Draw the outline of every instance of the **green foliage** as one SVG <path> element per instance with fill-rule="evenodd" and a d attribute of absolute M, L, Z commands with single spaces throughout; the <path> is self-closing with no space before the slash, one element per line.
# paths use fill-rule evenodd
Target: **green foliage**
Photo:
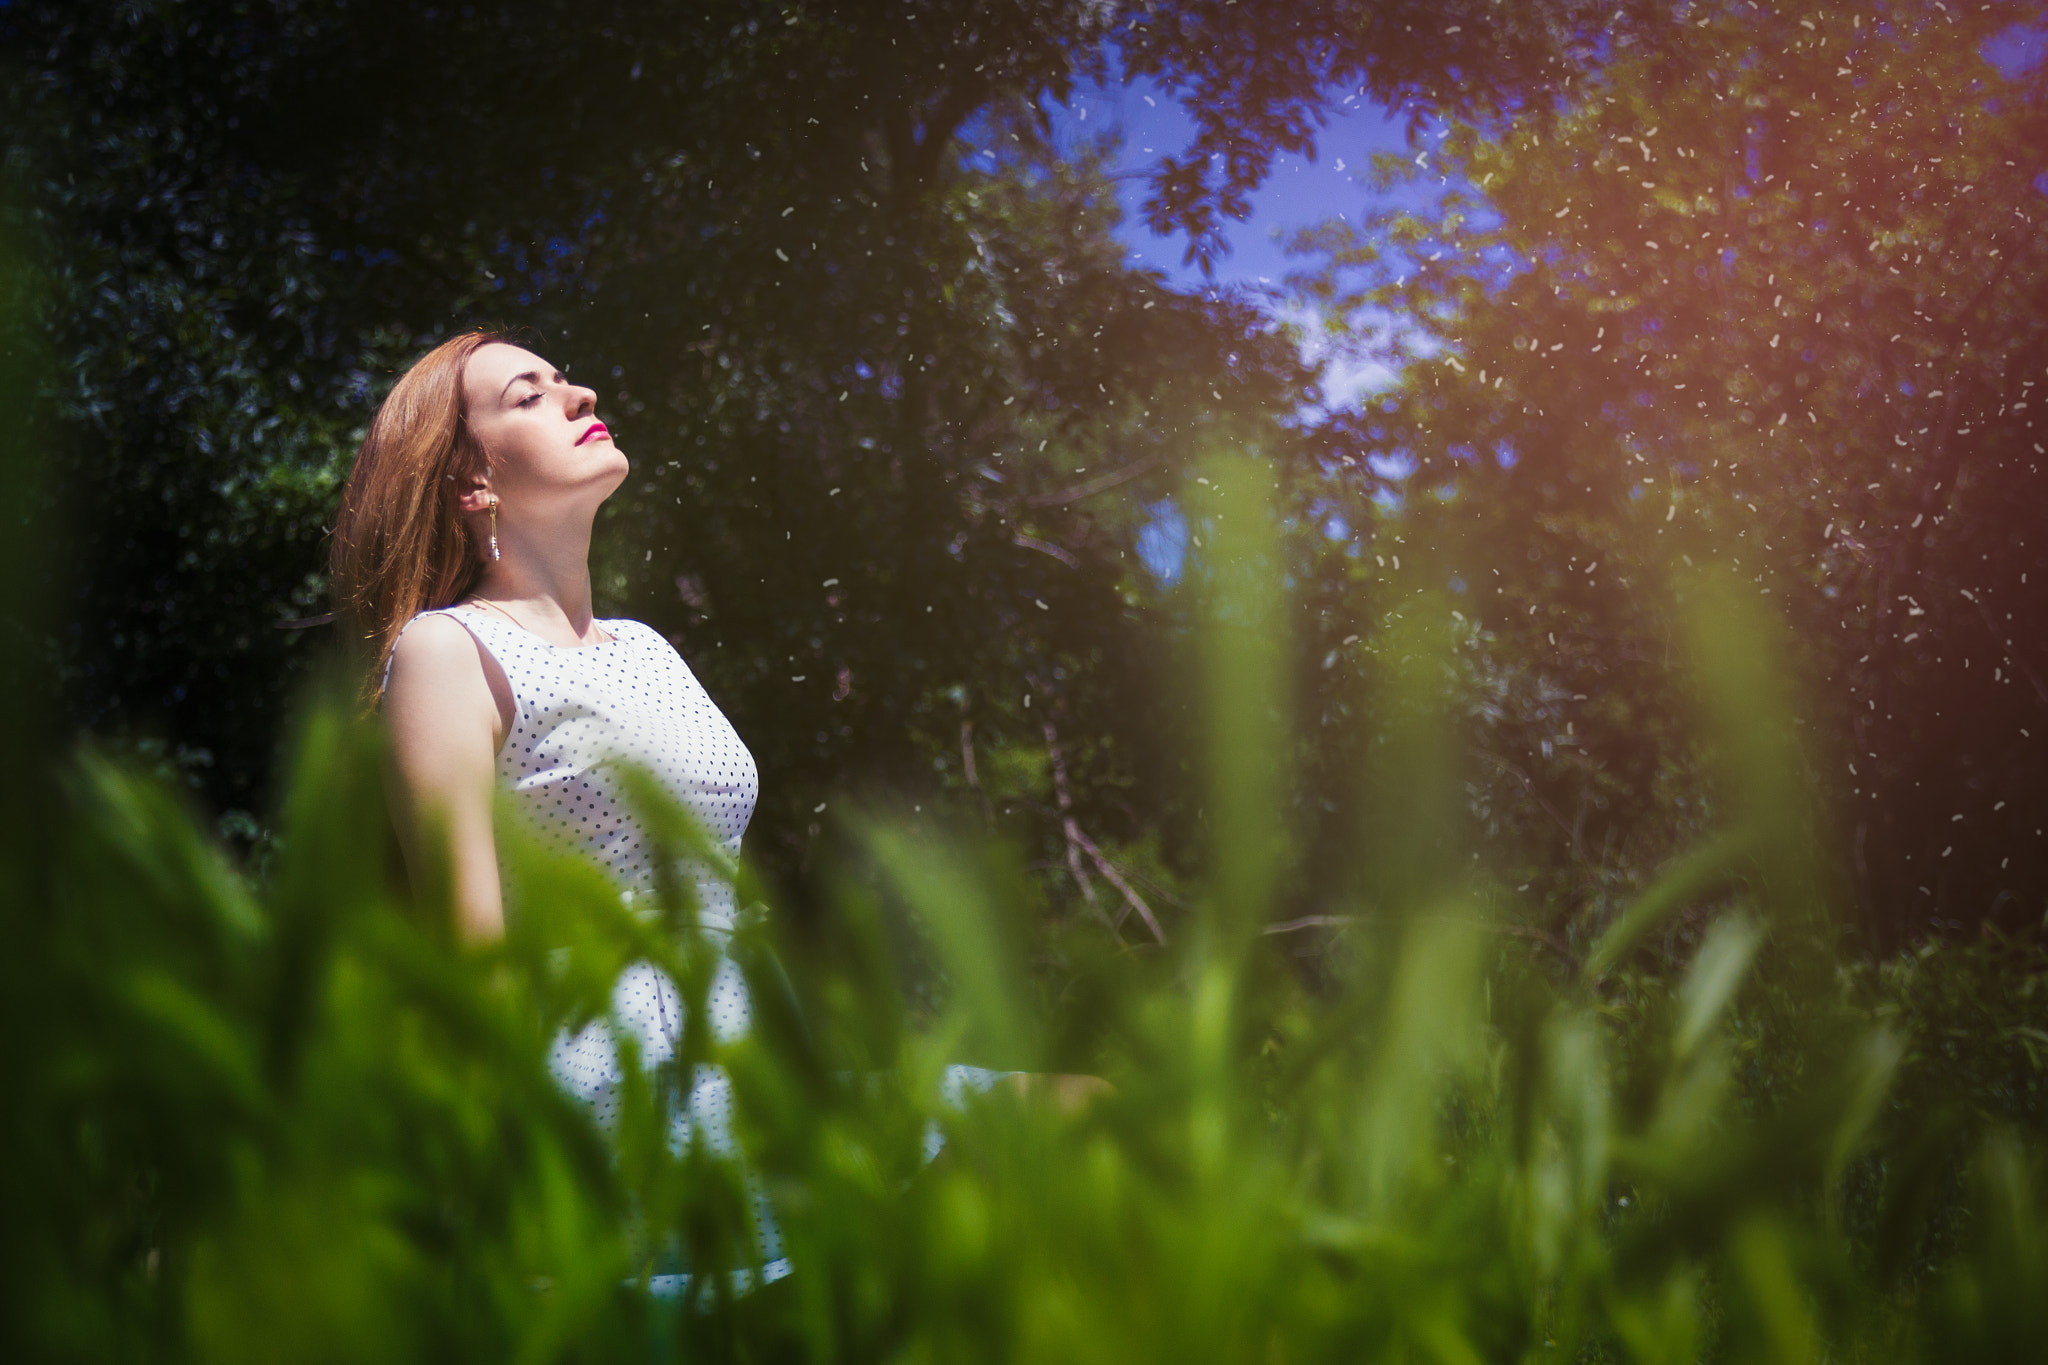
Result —
<path fill-rule="evenodd" d="M 1611 909 L 1616 886 L 1639 880 L 1717 821 L 1666 664 L 1681 627 L 1666 610 L 1665 567 L 1686 553 L 1769 590 L 1794 630 L 1784 672 L 1806 701 L 1807 742 L 1836 876 L 1854 895 L 1857 929 L 1878 945 L 1992 918 L 2008 930 L 2035 928 L 2048 898 L 2048 849 L 2041 831 L 2044 676 L 2043 428 L 2034 394 L 2048 379 L 2048 343 L 2034 225 L 2043 209 L 2036 154 L 2048 66 L 1992 63 L 1997 39 L 2044 23 L 2042 6 L 1889 2 L 1864 8 L 1702 4 L 1677 12 L 1628 6 L 1569 29 L 1557 83 L 1518 109 L 1448 113 L 1375 175 L 1408 203 L 1304 234 L 1306 291 L 1359 346 L 1389 318 L 1381 359 L 1405 366 L 1401 386 L 1364 412 L 1335 414 L 1320 442 L 1352 490 L 1314 489 L 1372 535 L 1371 551 L 1405 553 L 1433 577 L 1445 562 L 1472 588 L 1474 739 L 1491 757 L 1479 798 L 1546 897 L 1542 930 L 1573 941 Z M 1400 519 L 1380 518 L 1367 500 L 1386 489 L 1357 466 L 1393 453 L 1413 460 Z M 1325 637 L 1347 632 L 1341 563 Z"/>
<path fill-rule="evenodd" d="M 1741 896 L 1670 978 L 1616 940 L 1563 981 L 1500 930 L 1499 893 L 1420 817 L 1331 980 L 1310 986 L 1259 932 L 1300 854 L 1276 843 L 1263 798 L 1286 780 L 1279 613 L 1243 610 L 1283 596 L 1270 560 L 1271 498 L 1254 465 L 1212 464 L 1217 536 L 1204 665 L 1215 857 L 1191 932 L 1160 954 L 1107 953 L 1077 935 L 1049 982 L 1027 962 L 1031 919 L 1015 869 L 913 818 L 875 816 L 854 831 L 880 876 L 844 878 L 833 915 L 799 934 L 751 912 L 733 942 L 755 1001 L 751 1035 L 716 1046 L 704 1012 L 712 962 L 679 884 L 649 913 L 624 907 L 599 872 L 504 834 L 511 937 L 489 952 L 454 947 L 442 896 L 395 897 L 383 877 L 378 738 L 337 707 L 314 706 L 298 731 L 274 868 L 260 883 L 234 870 L 161 784 L 90 755 L 59 765 L 39 822 L 15 798 L 5 865 L 35 879 L 31 897 L 6 901 L 0 996 L 20 1051 L 4 1130 L 6 1330 L 12 1359 L 872 1359 L 2001 1360 L 2038 1340 L 2044 1191 L 2039 1115 L 1977 1074 L 1964 1081 L 1991 1122 L 1934 1113 L 1922 1099 L 1943 1048 L 1994 1045 L 2008 1067 L 2040 1038 L 2034 948 L 1927 953 L 1874 974 L 1815 975 L 1823 913 L 1785 750 L 1726 734 L 1707 743 L 1730 769 L 1735 840 L 1704 859 Z M 681 984 L 690 1021 L 674 1064 L 633 1074 L 616 1130 L 602 1136 L 545 1072 L 547 1039 L 603 1011 L 619 965 L 652 960 Z M 669 1123 L 679 1085 L 706 1061 L 728 1068 L 749 1168 L 774 1198 L 794 1273 L 753 1286 L 747 1175 Z M 1061 1049 L 1116 1087 L 1078 1113 L 1003 1088 L 957 1114 L 936 1102 L 940 1066 L 962 1055 L 1036 1069 Z M 921 921 L 941 976 L 940 1013 L 914 1030 L 883 920 L 902 911 Z M 1759 667 L 1702 675 L 1707 711 L 1767 737 L 1787 723 Z M 1726 587 L 1700 589 L 1702 646 L 1749 647 L 1758 618 Z M 678 811 L 649 785 L 637 801 L 668 855 L 704 851 Z M 1379 782 L 1442 790 L 1427 736 L 1398 746 Z M 1417 607 L 1408 675 L 1422 689 L 1449 634 Z M 1616 921 L 1637 939 L 1703 882 Z M 948 1148 L 926 1166 L 922 1133 L 936 1119 Z M 684 1271 L 679 1298 L 643 1286 Z"/>
<path fill-rule="evenodd" d="M 1822 789 L 1816 827 L 1872 947 L 1989 918 L 2010 932 L 2039 920 L 2048 876 L 2041 825 L 2042 552 L 2035 388 L 2047 381 L 2032 175 L 2045 66 L 1998 71 L 1984 45 L 2043 8 L 1904 1 L 1827 14 L 1718 2 L 1675 11 L 1577 0 L 1180 0 L 1143 6 L 926 0 L 871 10 L 751 0 L 519 0 L 468 6 L 389 0 L 18 0 L 0 8 L 0 130 L 10 223 L 42 277 L 25 337 L 50 355 L 34 441 L 57 457 L 19 505 L 69 527 L 69 548 L 32 569 L 55 589 L 23 648 L 61 680 L 57 715 L 189 782 L 241 843 L 261 843 L 284 704 L 319 654 L 319 634 L 272 627 L 322 610 L 321 534 L 360 425 L 395 368 L 456 326 L 513 321 L 587 383 L 635 464 L 598 537 L 598 607 L 646 620 L 678 642 L 769 774 L 755 853 L 792 914 L 822 913 L 835 827 L 817 812 L 872 788 L 967 808 L 1017 842 L 1052 916 L 1111 918 L 1132 942 L 1175 938 L 1208 847 L 1198 697 L 1173 664 L 1200 612 L 1140 567 L 1136 537 L 1219 440 L 1257 449 L 1284 493 L 1275 551 L 1301 584 L 1288 654 L 1299 765 L 1273 793 L 1303 864 L 1274 909 L 1282 923 L 1331 917 L 1362 875 L 1355 845 L 1400 846 L 1415 805 L 1376 786 L 1382 752 L 1413 735 L 1385 675 L 1420 657 L 1400 636 L 1410 603 L 1448 591 L 1455 648 L 1435 658 L 1436 745 L 1484 755 L 1424 804 L 1456 803 L 1521 900 L 1517 928 L 1572 960 L 1664 865 L 1726 826 L 1672 659 L 1684 635 L 1663 576 L 1676 550 L 1771 587 L 1793 627 L 1783 666 L 1807 713 L 1802 747 Z M 1297 282 L 1348 350 L 1388 349 L 1401 384 L 1296 423 L 1318 379 L 1271 317 L 1242 298 L 1179 294 L 1126 262 L 1106 144 L 1057 145 L 1044 104 L 1120 69 L 1180 101 L 1195 134 L 1153 164 L 1145 215 L 1207 257 L 1279 153 L 1312 151 L 1327 120 L 1360 96 L 1409 115 L 1415 147 L 1378 171 L 1404 211 L 1354 214 L 1303 242 L 1328 266 Z"/>
<path fill-rule="evenodd" d="M 1151 709 L 1165 614 L 1131 547 L 1148 503 L 1171 492 L 1213 411 L 1278 411 L 1307 378 L 1290 346 L 1244 303 L 1179 297 L 1125 264 L 1100 146 L 1060 151 L 1038 106 L 1105 66 L 1108 16 L 1095 4 L 922 3 L 868 11 L 738 0 L 418 6 L 409 0 L 252 4 L 237 0 L 27 0 L 0 8 L 0 130 L 8 192 L 50 282 L 32 321 L 56 363 L 45 377 L 54 477 L 42 500 L 69 513 L 74 543 L 49 574 L 59 620 L 38 645 L 62 671 L 65 721 L 156 754 L 245 830 L 265 808 L 282 706 L 318 656 L 321 634 L 273 627 L 323 610 L 323 529 L 362 426 L 395 371 L 433 340 L 476 322 L 521 324 L 598 399 L 635 468 L 599 531 L 598 609 L 642 618 L 677 641 L 772 775 L 757 823 L 761 858 L 803 905 L 820 832 L 813 807 L 865 783 L 975 792 L 976 751 L 1059 745 L 1069 790 L 1064 816 L 1109 845 L 1155 834 L 1175 785 Z M 987 808 L 1043 851 L 1064 848 L 1058 801 L 1044 782 Z"/>
<path fill-rule="evenodd" d="M 2041 76 L 2006 83 L 1978 55 L 2004 12 L 1904 3 L 1849 18 L 1711 6 L 1703 24 L 1603 5 L 1156 5 L 912 5 L 873 21 L 786 5 L 17 3 L 4 7 L 7 227 L 41 269 L 0 254 L 0 381 L 41 400 L 0 438 L 7 781 L 0 790 L 0 1027 L 18 1059 L 0 1130 L 0 1324 L 15 1359 L 1226 1358 L 2021 1359 L 2041 1340 L 2044 1004 L 2034 763 L 2015 737 L 2040 671 L 2031 389 L 2043 372 L 2026 173 Z M 238 869 L 134 754 L 251 811 L 306 639 L 269 623 L 318 609 L 318 532 L 356 427 L 391 367 L 446 328 L 494 309 L 534 320 L 617 414 L 637 475 L 606 526 L 599 595 L 674 635 L 760 751 L 772 788 L 745 875 L 804 890 L 740 937 L 756 1028 L 720 1049 L 701 1019 L 710 963 L 680 887 L 644 923 L 589 869 L 504 841 L 514 937 L 481 956 L 451 947 L 439 893 L 387 885 L 374 737 L 318 706 L 299 727 L 265 863 Z M 1447 349 L 1386 399 L 1303 434 L 1274 422 L 1306 379 L 1285 340 L 1242 304 L 1176 297 L 1124 267 L 1097 150 L 1062 158 L 1035 113 L 1115 42 L 1132 69 L 1188 83 L 1204 152 L 1165 165 L 1151 212 L 1204 238 L 1277 148 L 1307 146 L 1330 79 L 1456 113 L 1436 157 L 1487 190 L 1323 241 L 1341 266 L 1390 267 L 1332 309 L 1397 305 Z M 682 982 L 696 1026 L 674 1067 L 636 1075 L 617 1131 L 600 1136 L 545 1075 L 547 1039 L 602 1012 L 618 967 L 643 958 Z M 736 1295 L 754 1245 L 746 1176 L 669 1126 L 681 1078 L 711 1060 L 733 1076 L 750 1167 L 776 1201 L 796 1274 Z M 1844 959 L 1830 914 L 1845 884 L 1904 928 L 1920 901 L 2024 928 L 1896 957 Z M 933 1098 L 947 1061 L 1099 1072 L 1117 1089 L 1078 1117 L 1003 1091 L 957 1116 Z M 1192 514 L 1186 586 L 1161 591 L 1129 557 L 1148 504 L 1171 497 Z M 1420 462 L 1395 516 L 1359 459 L 1402 449 Z M 50 756 L 77 722 L 161 742 Z M 861 781 L 910 803 L 864 820 L 833 821 Z M 925 808 L 938 787 L 984 824 L 968 835 Z M 678 848 L 692 835 L 649 793 L 646 814 Z M 687 1270 L 687 1305 L 636 1287 Z"/>

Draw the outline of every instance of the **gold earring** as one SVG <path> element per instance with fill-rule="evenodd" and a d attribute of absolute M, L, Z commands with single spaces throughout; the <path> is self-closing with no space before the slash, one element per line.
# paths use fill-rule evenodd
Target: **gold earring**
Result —
<path fill-rule="evenodd" d="M 496 533 L 498 500 L 494 494 L 489 508 L 490 520 L 490 556 L 493 561 L 501 560 L 501 554 Z"/>

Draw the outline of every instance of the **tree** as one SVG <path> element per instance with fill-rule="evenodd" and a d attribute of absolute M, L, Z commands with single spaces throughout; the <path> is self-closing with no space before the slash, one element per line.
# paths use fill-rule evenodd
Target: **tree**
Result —
<path fill-rule="evenodd" d="M 1985 918 L 2031 924 L 2048 893 L 2040 820 L 2048 658 L 2042 652 L 2041 440 L 2031 396 L 2048 375 L 2033 147 L 2043 132 L 2040 67 L 2009 79 L 1984 58 L 1985 43 L 2026 14 L 1907 3 L 1803 16 L 1736 4 L 1626 31 L 1559 103 L 1496 120 L 1451 120 L 1430 150 L 1446 189 L 1435 211 L 1322 228 L 1306 245 L 1327 255 L 1310 288 L 1333 315 L 1390 307 L 1411 318 L 1409 379 L 1375 423 L 1332 422 L 1324 438 L 1331 453 L 1405 453 L 1417 469 L 1390 532 L 1482 548 L 1460 560 L 1500 683 L 1495 767 L 1571 828 L 1570 853 L 1548 861 L 1585 891 L 1630 846 L 1637 866 L 1664 855 L 1671 826 L 1702 794 L 1668 786 L 1675 712 L 1648 679 L 1669 650 L 1661 584 L 1683 558 L 1723 557 L 1768 592 L 1804 641 L 1802 673 L 1815 722 L 1808 756 L 1834 803 L 1862 922 L 1881 939 Z M 1596 861 L 1586 843 L 1610 833 L 1616 842 Z M 1351 478 L 1353 508 L 1373 490 Z"/>
<path fill-rule="evenodd" d="M 78 724 L 157 737 L 217 808 L 259 809 L 282 705 L 319 650 L 316 635 L 272 628 L 319 612 L 321 527 L 363 421 L 395 366 L 449 328 L 510 315 L 599 388 L 638 470 L 608 525 L 599 605 L 643 614 L 685 643 L 770 774 L 756 853 L 793 870 L 828 791 L 969 763 L 976 743 L 1059 739 L 1071 797 L 1033 791 L 1058 862 L 1074 806 L 1104 839 L 1152 819 L 1124 798 L 1146 756 L 1151 655 L 1130 538 L 1144 503 L 1168 485 L 1219 392 L 1245 412 L 1275 409 L 1302 379 L 1292 355 L 1249 310 L 1176 298 L 1125 266 L 1108 233 L 1116 205 L 1091 161 L 1063 165 L 1035 103 L 1100 65 L 1105 31 L 1091 6 L 912 6 L 861 21 L 783 6 L 529 3 L 462 11 L 394 4 L 165 3 L 132 6 L 15 5 L 0 20 L 19 81 L 9 83 L 10 158 L 57 282 L 46 314 L 71 452 L 57 493 L 79 528 L 56 656 Z"/>

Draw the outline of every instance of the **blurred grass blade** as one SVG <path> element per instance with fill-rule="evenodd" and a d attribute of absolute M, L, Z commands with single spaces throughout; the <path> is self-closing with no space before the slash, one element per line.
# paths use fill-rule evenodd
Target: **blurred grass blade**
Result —
<path fill-rule="evenodd" d="M 161 918 L 177 922 L 157 927 L 253 943 L 263 937 L 267 927 L 257 904 L 222 852 L 195 828 L 189 811 L 160 783 L 120 769 L 103 756 L 89 750 L 80 757 L 73 783 L 79 788 L 75 800 L 83 866 L 77 869 L 95 879 L 112 878 L 120 882 L 119 894 L 144 900 Z"/>
<path fill-rule="evenodd" d="M 1865 1141 L 1884 1106 L 1905 1051 L 1903 1041 L 1889 1030 L 1879 1029 L 1867 1034 L 1848 1056 L 1840 1081 L 1843 1091 L 1840 1109 L 1827 1156 L 1826 1174 L 1830 1184 L 1837 1182 L 1850 1159 Z"/>
<path fill-rule="evenodd" d="M 379 726 L 332 699 L 341 692 L 332 686 L 316 693 L 298 722 L 283 813 L 282 850 L 273 879 L 272 902 L 281 926 L 310 924 L 334 910 L 358 908 L 385 899 L 387 863 L 382 854 L 392 846 L 391 823 L 384 800 L 383 739 Z"/>
<path fill-rule="evenodd" d="M 1451 703 L 1457 686 L 1458 662 L 1449 601 L 1439 592 L 1427 591 L 1400 607 L 1374 648 L 1372 708 L 1381 718 L 1361 802 L 1362 874 L 1379 911 L 1398 918 L 1445 896 L 1468 869 L 1459 864 L 1457 836 L 1464 818 L 1459 746 L 1455 741 Z"/>
<path fill-rule="evenodd" d="M 1794 1265 L 1783 1231 L 1772 1221 L 1758 1216 L 1739 1225 L 1731 1237 L 1729 1251 L 1767 1358 L 1785 1365 L 1809 1365 L 1818 1358 L 1818 1336 L 1811 1309 L 1802 1290 L 1802 1278 Z"/>
<path fill-rule="evenodd" d="M 1591 1016 L 1575 1011 L 1557 1018 L 1545 1035 L 1548 1105 L 1558 1128 L 1570 1181 L 1569 1196 L 1560 1216 L 1567 1221 L 1577 1221 L 1605 1199 L 1612 1123 L 1610 1116 L 1610 1086 L 1600 1032 Z"/>
<path fill-rule="evenodd" d="M 300 722 L 282 824 L 281 846 L 270 897 L 276 960 L 267 1012 L 266 1068 L 275 1083 L 293 1079 L 320 997 L 318 981 L 333 936 L 346 920 L 386 900 L 387 853 L 393 842 L 384 799 L 381 732 L 343 703 L 329 701 L 308 706 Z"/>
<path fill-rule="evenodd" d="M 1761 927 L 1745 916 L 1729 915 L 1716 922 L 1709 930 L 1680 989 L 1678 1017 L 1673 1032 L 1673 1057 L 1680 1062 L 1686 1060 L 1730 1004 L 1764 936 Z"/>
<path fill-rule="evenodd" d="M 507 914 L 506 953 L 527 969 L 548 1026 L 578 1029 L 608 1009 L 613 984 L 627 965 L 661 943 L 622 904 L 617 887 L 601 869 L 585 859 L 553 853 L 532 839 L 520 837 L 517 821 L 501 821 L 499 847 Z"/>
<path fill-rule="evenodd" d="M 1365 1081 L 1364 1108 L 1358 1141 L 1367 1197 L 1376 1202 L 1391 1199 L 1399 1185 L 1419 1168 L 1436 1122 L 1436 1099 L 1452 1071 L 1472 1062 L 1479 1039 L 1480 952 L 1485 940 L 1476 914 L 1456 911 L 1419 916 L 1410 923 L 1398 958 L 1384 1015 L 1379 1024 L 1378 1047 Z"/>
<path fill-rule="evenodd" d="M 2048 1329 L 2048 1297 L 2041 1288 L 2048 1280 L 2048 1211 L 2042 1198 L 2042 1162 L 2039 1144 L 2027 1146 L 2013 1129 L 2000 1127 L 1987 1138 L 1975 1166 L 1973 1185 L 1980 1223 L 1972 1231 L 1971 1263 L 1948 1287 L 1946 1313 L 1959 1350 L 1977 1347 L 1970 1357 L 1987 1361 L 2035 1357 Z"/>
<path fill-rule="evenodd" d="M 1617 1333 L 1639 1365 L 1695 1365 L 1700 1359 L 1701 1321 L 1700 1286 L 1698 1273 L 1677 1273 L 1638 1295 L 1614 1290 L 1608 1308 Z"/>
<path fill-rule="evenodd" d="M 1024 955 L 986 889 L 990 879 L 977 876 L 958 850 L 895 827 L 872 824 L 864 832 L 865 840 L 887 877 L 930 931 L 951 980 L 954 1007 L 973 1023 L 972 1041 L 988 1049 L 993 1065 L 1015 1068 L 1028 1067 L 1034 1034 L 1018 969 Z"/>
<path fill-rule="evenodd" d="M 147 1038 L 154 1062 L 192 1091 L 224 1101 L 241 1119 L 262 1115 L 269 1107 L 258 1059 L 238 1025 L 193 990 L 164 971 L 139 968 L 129 972 L 116 991 Z"/>
<path fill-rule="evenodd" d="M 1599 936 L 1587 958 L 1582 975 L 1587 982 L 1597 982 L 1634 947 L 1643 936 L 1669 916 L 1725 886 L 1751 842 L 1746 833 L 1732 832 L 1718 836 L 1706 845 L 1679 858 Z"/>
<path fill-rule="evenodd" d="M 1721 798 L 1732 815 L 1731 826 L 1749 829 L 1754 837 L 1749 879 L 1778 932 L 1773 943 L 1796 939 L 1804 946 L 1824 931 L 1830 918 L 1806 770 L 1785 663 L 1789 655 L 1783 624 L 1760 599 L 1756 589 L 1725 570 L 1698 572 L 1684 587 L 1681 621 L 1688 644 L 1689 668 L 1705 719 Z"/>
<path fill-rule="evenodd" d="M 649 841 L 654 874 L 656 900 L 670 938 L 679 942 L 694 935 L 710 882 L 734 887 L 739 873 L 735 860 L 715 841 L 701 823 L 654 774 L 638 764 L 619 763 L 619 781 L 628 803 Z"/>
<path fill-rule="evenodd" d="M 1879 1289 L 1890 1289 L 1914 1271 L 1918 1245 L 1930 1220 L 1943 1200 L 1954 1171 L 1954 1153 L 1964 1145 L 1965 1116 L 1954 1107 L 1942 1107 L 1923 1119 L 1916 1132 L 1885 1155 L 1885 1187 L 1871 1244 Z"/>
<path fill-rule="evenodd" d="M 1203 465 L 1208 482 L 1205 494 L 1196 499 L 1198 518 L 1209 540 L 1210 592 L 1202 643 L 1209 753 L 1206 822 L 1211 844 L 1212 874 L 1207 908 L 1213 948 L 1224 948 L 1255 932 L 1270 905 L 1283 854 L 1281 821 L 1288 738 L 1285 644 L 1287 637 L 1280 543 L 1270 495 L 1272 467 L 1251 453 L 1212 458 Z"/>
<path fill-rule="evenodd" d="M 1764 1218 L 1752 1218 L 1739 1227 L 1729 1241 L 1729 1250 L 1759 1331 L 1766 1358 L 1787 1365 L 1807 1365 L 1819 1358 L 1819 1338 L 1806 1297 L 1800 1290 L 1800 1277 L 1781 1229 Z"/>
<path fill-rule="evenodd" d="M 1416 1324 L 1416 1335 L 1430 1358 L 1438 1365 L 1485 1365 L 1485 1360 L 1454 1322 L 1440 1314 L 1428 1314 Z"/>

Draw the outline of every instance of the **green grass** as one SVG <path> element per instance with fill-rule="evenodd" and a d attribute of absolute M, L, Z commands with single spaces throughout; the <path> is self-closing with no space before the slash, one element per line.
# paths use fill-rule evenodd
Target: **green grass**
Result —
<path fill-rule="evenodd" d="M 1995 943 L 1855 966 L 1835 948 L 1768 619 L 1723 583 L 1687 585 L 1703 736 L 1720 758 L 1728 828 L 1644 893 L 1571 971 L 1523 952 L 1498 888 L 1459 856 L 1431 657 L 1441 633 L 1425 600 L 1396 625 L 1408 717 L 1371 790 L 1415 794 L 1403 837 L 1362 853 L 1371 900 L 1309 981 L 1263 936 L 1289 867 L 1267 755 L 1285 751 L 1270 532 L 1255 478 L 1217 464 L 1210 695 L 1213 861 L 1194 927 L 1160 954 L 1117 953 L 1083 926 L 1063 940 L 1057 979 L 1027 969 L 1031 911 L 1005 853 L 872 812 L 823 940 L 779 945 L 773 915 L 756 916 L 734 946 L 754 990 L 752 1036 L 717 1049 L 702 1021 L 711 960 L 675 893 L 652 924 L 624 912 L 599 873 L 506 836 L 511 939 L 489 953 L 454 948 L 441 895 L 397 896 L 387 875 L 377 733 L 335 705 L 312 705 L 296 739 L 291 792 L 264 877 L 237 870 L 158 783 L 84 753 L 9 798 L 4 1019 L 14 1054 L 0 1167 L 11 1360 L 516 1361 L 674 1359 L 862 1361 L 1765 1360 L 2020 1360 L 2048 1338 L 2036 947 Z M 695 1023 L 677 1070 L 636 1076 L 617 1134 L 602 1138 L 545 1073 L 546 1040 L 603 1009 L 612 975 L 634 957 L 660 962 L 684 985 Z M 729 1292 L 754 1243 L 740 1173 L 701 1146 L 671 1151 L 663 1096 L 706 1060 L 733 1075 L 747 1154 L 775 1200 L 796 1273 L 764 1293 Z M 954 1116 L 936 1103 L 938 1071 L 952 1061 L 1092 1067 L 1116 1090 L 1076 1116 L 1004 1092 Z M 888 920 L 913 916 L 941 969 L 943 1013 L 914 1030 Z M 1660 923 L 1710 898 L 1726 907 L 1682 962 L 1652 955 Z M 681 814 L 643 789 L 645 819 L 676 850 L 696 846 Z M 687 1304 L 648 1296 L 635 1282 L 683 1266 L 695 1272 Z M 926 1167 L 921 1134 L 937 1118 L 950 1135 L 945 1157 Z"/>

